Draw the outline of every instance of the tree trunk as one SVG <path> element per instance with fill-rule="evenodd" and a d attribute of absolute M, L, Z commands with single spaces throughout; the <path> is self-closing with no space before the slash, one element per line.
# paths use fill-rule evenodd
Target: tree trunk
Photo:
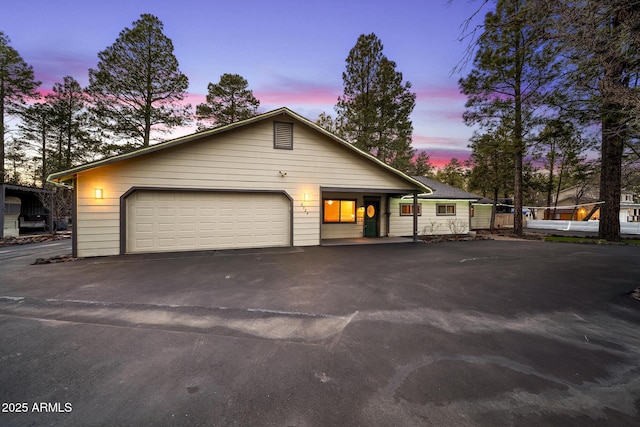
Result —
<path fill-rule="evenodd" d="M 521 36 L 517 35 L 515 42 L 515 61 L 514 92 L 514 128 L 513 132 L 515 173 L 514 184 L 514 234 L 517 236 L 522 236 L 523 230 L 522 212 L 523 202 L 523 167 L 524 147 L 523 124 L 523 112 L 522 85 L 524 64 L 525 63 Z"/>
<path fill-rule="evenodd" d="M 5 102 L 4 104 L 5 95 L 4 82 L 0 79 L 0 140 L 1 144 L 0 151 L 0 184 L 3 184 L 5 181 L 5 170 L 4 166 L 5 154 L 5 121 L 4 117 L 5 109 Z"/>
<path fill-rule="evenodd" d="M 600 207 L 599 238 L 602 239 L 615 242 L 620 241 L 620 220 L 619 216 L 620 208 L 621 186 L 621 169 L 623 153 L 623 138 L 620 132 L 620 124 L 617 120 L 613 117 L 607 116 L 603 119 L 602 126 L 601 170 L 600 185 L 600 200 L 605 202 Z"/>
<path fill-rule="evenodd" d="M 552 200 L 552 195 L 554 184 L 555 155 L 555 142 L 552 142 L 552 146 L 549 155 L 549 172 L 547 185 L 546 192 L 546 206 L 551 206 Z"/>

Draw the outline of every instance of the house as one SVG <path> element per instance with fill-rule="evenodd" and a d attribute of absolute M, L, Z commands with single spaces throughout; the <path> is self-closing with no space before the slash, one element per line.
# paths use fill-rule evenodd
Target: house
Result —
<path fill-rule="evenodd" d="M 471 203 L 477 200 L 481 197 L 428 178 L 427 177 L 413 177 L 431 190 L 431 192 L 418 194 L 418 234 L 426 235 L 467 234 L 471 228 L 470 224 L 472 219 Z M 393 235 L 411 235 L 413 210 L 413 195 L 406 195 L 399 198 L 395 197 L 391 199 L 390 208 L 390 225 Z"/>
<path fill-rule="evenodd" d="M 545 219 L 582 221 L 585 220 L 595 220 L 599 219 L 599 205 L 600 201 L 599 188 L 597 185 L 577 185 L 561 190 L 553 199 L 553 207 L 545 210 Z M 633 192 L 622 189 L 620 203 L 620 222 L 640 222 L 640 204 L 634 202 L 634 196 Z"/>
<path fill-rule="evenodd" d="M 90 163 L 50 175 L 48 181 L 69 183 L 75 188 L 73 248 L 74 256 L 85 257 L 121 254 L 289 246 L 314 246 L 326 239 L 404 235 L 417 236 L 417 226 L 407 228 L 403 217 L 401 232 L 394 229 L 397 225 L 389 214 L 391 200 L 409 194 L 431 193 L 431 189 L 423 183 L 388 166 L 285 107 L 240 122 L 164 142 L 129 153 Z M 419 215 L 412 215 L 415 225 Z"/>

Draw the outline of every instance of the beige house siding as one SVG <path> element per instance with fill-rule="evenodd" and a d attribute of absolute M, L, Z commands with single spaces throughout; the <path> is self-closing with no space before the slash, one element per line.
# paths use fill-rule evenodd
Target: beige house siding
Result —
<path fill-rule="evenodd" d="M 154 188 L 214 189 L 256 191 L 262 190 L 283 191 L 293 199 L 293 246 L 316 245 L 320 243 L 321 212 L 320 187 L 371 189 L 412 189 L 405 179 L 383 168 L 304 124 L 292 119 L 294 123 L 293 150 L 273 149 L 273 120 L 265 120 L 175 146 L 86 170 L 78 173 L 76 185 L 77 193 L 77 254 L 81 257 L 119 254 L 120 247 L 120 197 L 133 187 Z M 103 199 L 95 199 L 94 191 L 97 187 L 103 189 Z M 327 235 L 340 234 L 327 228 Z M 309 194 L 309 201 L 304 201 L 304 193 Z"/>
<path fill-rule="evenodd" d="M 490 229 L 491 219 L 492 205 L 480 204 L 473 204 L 474 211 L 474 215 L 471 219 L 471 230 L 482 229 Z"/>
<path fill-rule="evenodd" d="M 418 201 L 422 208 L 421 214 L 418 218 L 418 235 L 444 235 L 457 233 L 462 234 L 469 232 L 469 201 L 449 201 L 427 200 L 423 199 Z M 390 212 L 389 227 L 392 232 L 390 235 L 395 236 L 411 236 L 413 233 L 413 216 L 400 216 L 400 204 L 412 204 L 414 200 L 410 199 L 392 198 L 390 204 Z M 445 215 L 441 216 L 437 215 L 436 210 L 437 204 L 456 204 L 456 216 Z"/>

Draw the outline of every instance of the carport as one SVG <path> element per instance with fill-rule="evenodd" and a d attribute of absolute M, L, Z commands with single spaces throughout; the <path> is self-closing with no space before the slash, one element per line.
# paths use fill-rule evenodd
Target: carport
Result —
<path fill-rule="evenodd" d="M 8 197 L 18 197 L 22 201 L 20 215 L 22 217 L 40 217 L 47 222 L 48 229 L 51 229 L 53 219 L 48 208 L 42 205 L 39 195 L 44 194 L 51 194 L 50 190 L 4 183 L 0 185 L 0 206 L 2 206 L 2 211 L 0 215 L 0 239 L 5 238 L 5 213 L 8 213 L 8 208 L 6 201 Z"/>

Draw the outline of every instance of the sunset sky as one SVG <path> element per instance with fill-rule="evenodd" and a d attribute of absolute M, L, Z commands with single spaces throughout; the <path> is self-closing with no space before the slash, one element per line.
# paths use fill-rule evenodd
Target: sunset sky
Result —
<path fill-rule="evenodd" d="M 481 2 L 469 0 L 326 0 L 322 2 L 282 0 L 278 2 L 257 1 L 169 0 L 24 0 L 3 2 L 0 18 L 0 30 L 10 38 L 10 43 L 34 69 L 37 79 L 43 82 L 40 90 L 47 91 L 66 75 L 71 75 L 84 86 L 88 83 L 88 69 L 97 67 L 97 53 L 114 43 L 121 30 L 128 27 L 144 13 L 152 13 L 163 22 L 165 35 L 172 39 L 181 71 L 189 77 L 189 101 L 193 106 L 204 101 L 208 82 L 217 82 L 223 73 L 240 74 L 248 80 L 250 88 L 261 102 L 260 113 L 285 106 L 314 121 L 322 111 L 335 115 L 333 108 L 343 89 L 342 74 L 347 56 L 360 34 L 375 33 L 383 43 L 385 56 L 397 63 L 397 67 L 418 97 L 412 117 L 414 127 L 413 146 L 430 154 L 433 163 L 439 165 L 453 157 L 465 160 L 470 152 L 467 147 L 472 131 L 461 121 L 466 98 L 460 94 L 457 81 L 464 75 L 452 72 L 462 59 L 468 42 L 459 40 L 464 21 L 471 16 Z M 474 21 L 481 22 L 484 11 Z"/>

